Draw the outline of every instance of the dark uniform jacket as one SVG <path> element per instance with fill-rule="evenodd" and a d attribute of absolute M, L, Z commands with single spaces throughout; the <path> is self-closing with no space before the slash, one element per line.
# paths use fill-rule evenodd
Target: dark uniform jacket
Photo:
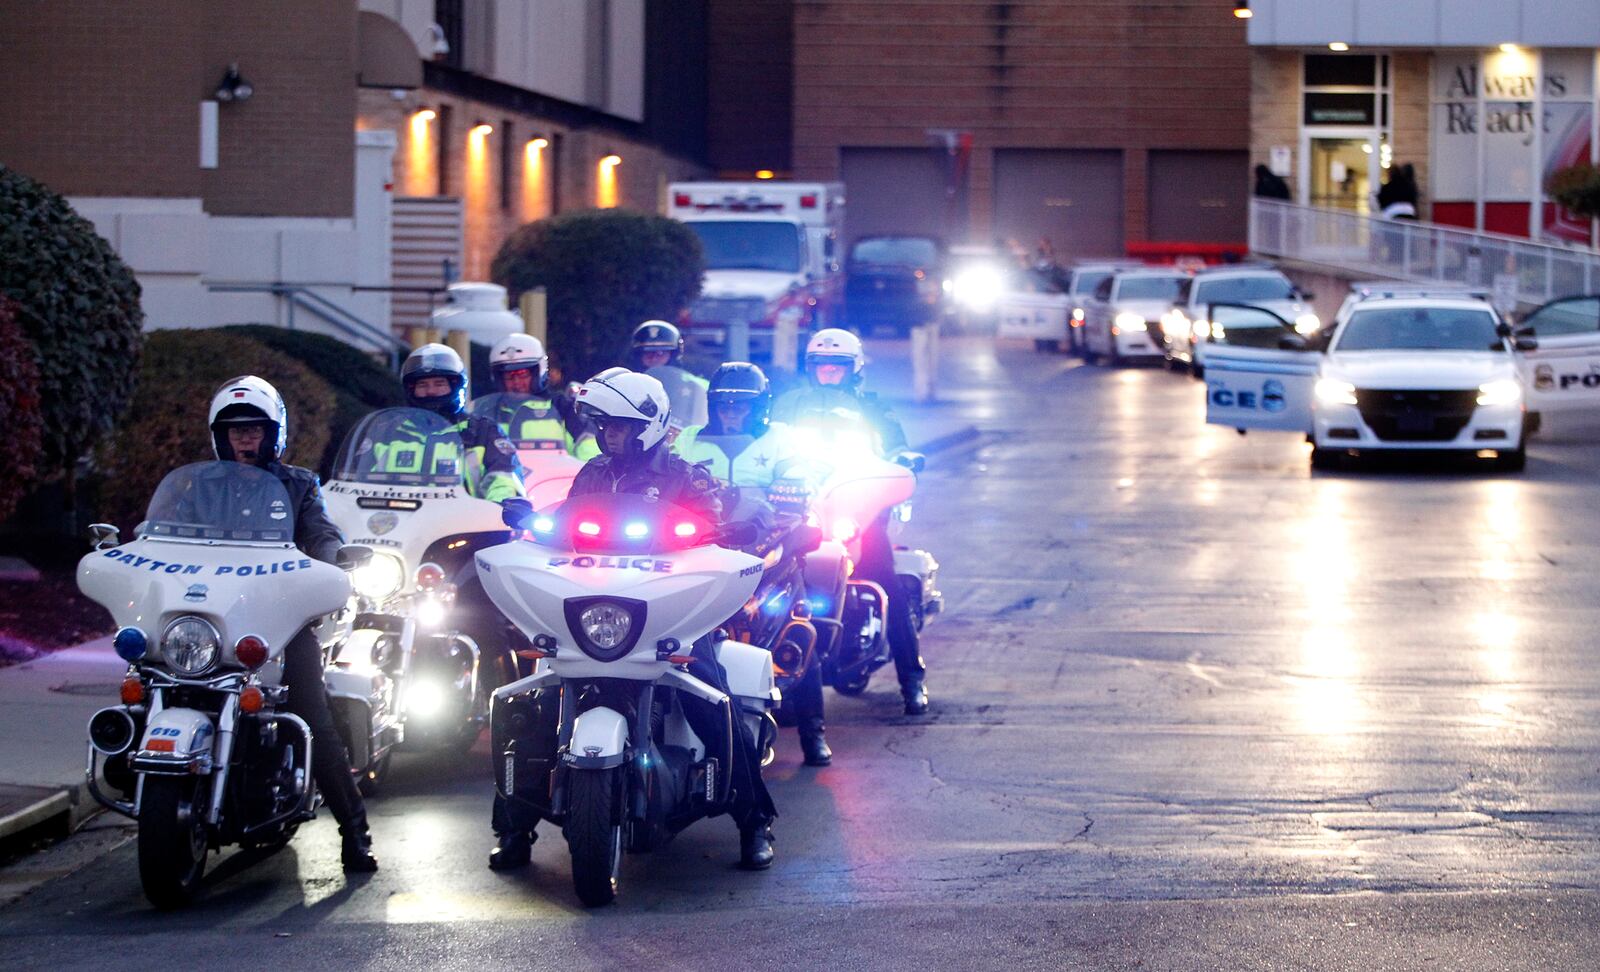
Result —
<path fill-rule="evenodd" d="M 311 470 L 274 461 L 263 467 L 280 480 L 289 494 L 294 513 L 296 546 L 312 558 L 331 564 L 336 562 L 338 549 L 345 544 L 345 537 L 340 529 L 330 518 L 320 493 L 318 476 Z"/>
<path fill-rule="evenodd" d="M 590 459 L 578 473 L 569 492 L 570 496 L 600 493 L 618 493 L 650 495 L 652 489 L 660 499 L 700 515 L 714 523 L 722 522 L 722 506 L 719 495 L 720 483 L 702 466 L 691 464 L 672 454 L 664 444 L 658 446 L 647 459 L 621 467 L 607 454 Z"/>

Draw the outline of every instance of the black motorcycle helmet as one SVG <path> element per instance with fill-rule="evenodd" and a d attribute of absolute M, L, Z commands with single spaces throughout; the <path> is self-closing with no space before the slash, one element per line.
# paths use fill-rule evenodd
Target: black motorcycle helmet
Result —
<path fill-rule="evenodd" d="M 424 345 L 411 352 L 402 365 L 401 376 L 407 403 L 413 407 L 435 412 L 452 421 L 466 408 L 466 369 L 459 355 L 447 345 L 434 343 Z M 444 377 L 450 382 L 451 392 L 442 396 L 418 396 L 413 392 L 416 381 L 431 377 Z"/>
<path fill-rule="evenodd" d="M 746 362 L 729 362 L 721 365 L 711 378 L 707 394 L 708 418 L 706 433 L 713 435 L 729 435 L 746 434 L 757 438 L 768 429 L 771 400 L 770 385 L 763 371 L 754 364 Z M 723 428 L 718 413 L 718 405 L 731 402 L 750 403 L 751 408 L 742 428 Z"/>
<path fill-rule="evenodd" d="M 640 371 L 644 370 L 642 358 L 643 353 L 649 351 L 668 351 L 671 355 L 667 364 L 675 366 L 679 362 L 684 345 L 681 333 L 677 327 L 665 321 L 651 320 L 640 324 L 634 331 L 631 338 L 630 357 L 630 366 L 633 370 Z"/>

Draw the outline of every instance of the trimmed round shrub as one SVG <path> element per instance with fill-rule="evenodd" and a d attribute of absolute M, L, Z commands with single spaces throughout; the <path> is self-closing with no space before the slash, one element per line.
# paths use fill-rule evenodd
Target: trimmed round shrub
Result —
<path fill-rule="evenodd" d="M 0 427 L 6 430 L 5 462 L 0 464 L 0 520 L 7 519 L 38 480 L 43 428 L 39 391 L 40 379 L 34 348 L 25 338 L 17 321 L 15 303 L 0 296 Z"/>
<path fill-rule="evenodd" d="M 17 323 L 37 351 L 38 385 L 43 423 L 41 474 L 71 472 L 76 461 L 113 429 L 132 395 L 141 344 L 140 288 L 132 273 L 89 222 L 76 214 L 59 194 L 0 164 L 0 294 L 17 302 Z"/>
<path fill-rule="evenodd" d="M 225 381 L 252 373 L 272 383 L 285 401 L 289 415 L 287 462 L 315 467 L 328 445 L 330 421 L 335 411 L 335 394 L 330 384 L 301 362 L 248 336 L 220 329 L 155 331 L 146 338 L 137 392 L 123 422 L 98 454 L 100 515 L 126 529 L 139 522 L 156 487 L 165 475 L 178 466 L 215 458 L 207 421 L 211 396 Z"/>
<path fill-rule="evenodd" d="M 649 318 L 674 321 L 699 293 L 705 262 L 698 237 L 683 223 L 662 216 L 616 209 L 569 213 L 521 226 L 504 241 L 491 266 L 492 281 L 506 287 L 513 307 L 524 291 L 543 286 L 547 292 L 549 349 L 553 363 L 567 380 L 582 380 L 603 369 L 623 362 L 631 331 Z"/>
<path fill-rule="evenodd" d="M 333 388 L 334 404 L 326 446 L 320 458 L 312 466 L 325 478 L 330 475 L 339 447 L 348 431 L 364 416 L 376 409 L 404 405 L 404 394 L 397 374 L 382 360 L 331 336 L 261 324 L 240 324 L 220 328 L 220 332 L 247 337 L 297 360 L 326 381 Z"/>
<path fill-rule="evenodd" d="M 1587 163 L 1582 163 L 1554 171 L 1547 182 L 1546 193 L 1562 207 L 1577 216 L 1591 219 L 1600 217 L 1600 167 Z"/>

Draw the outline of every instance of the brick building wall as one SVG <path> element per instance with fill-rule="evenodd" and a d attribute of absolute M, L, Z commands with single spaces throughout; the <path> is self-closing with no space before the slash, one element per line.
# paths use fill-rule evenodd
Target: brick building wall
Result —
<path fill-rule="evenodd" d="M 790 169 L 794 112 L 795 0 L 708 0 L 707 87 L 707 155 L 713 168 L 732 177 L 748 177 L 756 170 L 769 169 L 782 173 Z"/>
<path fill-rule="evenodd" d="M 217 215 L 351 217 L 353 205 L 354 123 L 356 43 L 354 6 L 315 0 L 241 0 L 226 4 L 196 4 L 179 0 L 74 0 L 70 3 L 18 3 L 5 6 L 6 48 L 0 70 L 0 160 L 70 196 L 200 197 L 207 212 Z M 232 61 L 256 89 L 250 101 L 219 106 L 219 168 L 199 168 L 199 103 L 210 97 Z"/>
<path fill-rule="evenodd" d="M 970 232 L 977 239 L 988 238 L 992 217 L 993 153 L 1002 148 L 1122 149 L 1125 238 L 1130 241 L 1146 238 L 1148 152 L 1153 149 L 1245 150 L 1249 145 L 1250 60 L 1243 24 L 1213 0 L 1130 2 L 1103 0 L 1040 0 L 1007 3 L 898 0 L 797 0 L 795 8 L 794 174 L 799 179 L 833 179 L 840 175 L 841 149 L 853 146 L 929 147 L 928 128 L 958 128 L 974 135 L 969 178 Z"/>

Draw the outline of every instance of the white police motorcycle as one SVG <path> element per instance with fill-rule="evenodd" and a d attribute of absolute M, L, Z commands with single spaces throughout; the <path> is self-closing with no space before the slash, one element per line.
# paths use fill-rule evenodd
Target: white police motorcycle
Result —
<path fill-rule="evenodd" d="M 500 392 L 475 398 L 469 405 L 469 413 L 486 417 L 510 429 L 508 437 L 516 449 L 527 498 L 536 511 L 545 509 L 565 500 L 577 473 L 585 463 L 568 452 L 565 440 L 548 438 L 526 438 L 519 435 L 519 429 L 529 420 L 560 420 L 557 411 L 549 402 L 514 393 Z"/>
<path fill-rule="evenodd" d="M 464 631 L 456 595 L 462 582 L 473 577 L 472 556 L 476 550 L 506 541 L 499 504 L 470 496 L 463 484 L 463 468 L 470 458 L 453 426 L 433 411 L 390 407 L 367 416 L 348 434 L 323 495 L 330 515 L 352 544 L 372 550 L 372 558 L 352 575 L 356 611 L 351 635 L 332 657 L 326 676 L 334 717 L 346 736 L 352 763 L 368 789 L 382 779 L 395 748 L 471 747 L 487 716 L 488 694 L 479 641 Z"/>
<path fill-rule="evenodd" d="M 105 607 L 119 626 L 113 648 L 129 665 L 119 705 L 100 710 L 89 720 L 88 788 L 98 802 L 138 821 L 138 865 L 145 894 L 156 907 L 171 908 L 190 902 L 200 885 L 208 852 L 228 845 L 273 846 L 289 841 L 300 823 L 312 817 L 318 801 L 310 770 L 315 741 L 305 721 L 284 710 L 287 688 L 281 685 L 283 648 L 308 625 L 325 646 L 341 639 L 349 626 L 342 618 L 351 586 L 344 570 L 306 557 L 294 545 L 294 512 L 285 487 L 270 473 L 240 463 L 215 461 L 183 466 L 163 478 L 135 540 L 119 545 L 117 527 L 97 523 L 92 529 L 96 549 L 81 560 L 76 577 L 83 594 Z M 366 552 L 345 547 L 340 563 L 353 568 Z"/>
<path fill-rule="evenodd" d="M 693 513 L 634 494 L 598 494 L 575 497 L 529 522 L 532 538 L 479 551 L 477 567 L 489 596 L 532 642 L 538 661 L 533 675 L 496 691 L 497 705 L 536 690 L 559 711 L 554 764 L 541 753 L 496 752 L 503 765 L 503 797 L 531 802 L 543 817 L 561 826 L 569 846 L 575 892 L 585 905 L 598 906 L 615 898 L 622 853 L 651 851 L 696 820 L 725 811 L 731 794 L 730 757 L 741 727 L 764 753 L 777 737 L 771 709 L 778 702 L 771 655 L 764 649 L 721 637 L 720 625 L 747 602 L 763 576 L 761 559 L 713 544 L 718 540 L 737 545 L 755 541 L 755 529 L 747 524 L 717 530 Z M 696 642 L 725 669 L 730 695 L 687 671 Z"/>

